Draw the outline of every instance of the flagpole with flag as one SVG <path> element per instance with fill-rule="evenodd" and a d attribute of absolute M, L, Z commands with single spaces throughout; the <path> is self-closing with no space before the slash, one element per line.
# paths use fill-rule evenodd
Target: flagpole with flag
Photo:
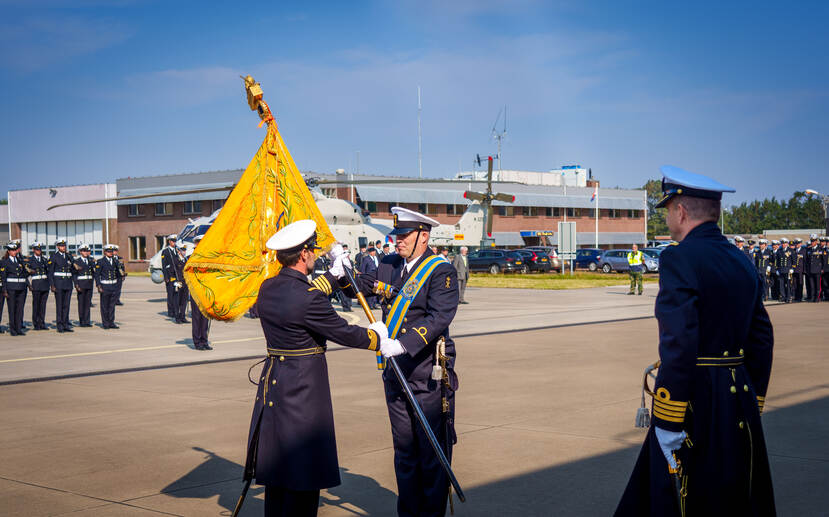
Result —
<path fill-rule="evenodd" d="M 184 277 L 193 298 L 200 311 L 208 318 L 229 321 L 237 320 L 256 302 L 261 282 L 276 275 L 281 268 L 276 258 L 276 253 L 266 248 L 265 242 L 280 229 L 290 223 L 304 219 L 313 219 L 317 225 L 317 244 L 322 248 L 317 255 L 327 252 L 334 243 L 335 239 L 282 139 L 273 116 L 263 97 L 261 86 L 249 76 L 243 78 L 249 107 L 258 113 L 261 119 L 260 126 L 266 125 L 266 133 L 264 141 L 227 199 L 219 214 L 185 265 Z"/>
<path fill-rule="evenodd" d="M 598 248 L 599 246 L 598 225 L 599 227 L 599 214 L 598 191 L 598 184 L 595 184 L 593 194 L 591 198 L 591 202 L 595 202 L 595 247 Z"/>

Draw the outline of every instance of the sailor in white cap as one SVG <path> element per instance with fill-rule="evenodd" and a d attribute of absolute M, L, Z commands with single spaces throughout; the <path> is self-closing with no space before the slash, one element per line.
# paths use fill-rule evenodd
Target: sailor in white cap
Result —
<path fill-rule="evenodd" d="M 762 288 L 754 268 L 723 235 L 718 226 L 722 193 L 735 191 L 710 178 L 669 166 L 662 168 L 664 197 L 658 206 L 667 208 L 666 220 L 671 236 L 679 244 L 665 249 L 660 258 L 660 284 L 654 312 L 658 321 L 660 365 L 653 389 L 652 421 L 643 448 L 615 516 L 678 515 L 681 507 L 690 515 L 774 515 L 774 497 L 760 416 L 769 382 L 774 341 L 771 323 L 762 301 Z"/>
<path fill-rule="evenodd" d="M 94 285 L 95 260 L 90 258 L 91 248 L 86 244 L 82 244 L 78 247 L 79 257 L 74 260 L 73 280 L 77 294 L 79 321 L 79 327 L 91 327 L 90 310 Z"/>
<path fill-rule="evenodd" d="M 26 262 L 27 270 L 29 273 L 30 288 L 32 292 L 32 316 L 33 330 L 47 330 L 45 318 L 46 305 L 50 288 L 48 270 L 48 260 L 43 254 L 44 243 L 39 242 L 34 242 L 29 246 L 33 253 Z"/>
<path fill-rule="evenodd" d="M 348 347 L 376 350 L 387 330 L 380 321 L 366 328 L 349 324 L 336 313 L 328 298 L 336 279 L 328 271 L 312 284 L 307 280 L 316 260 L 316 223 L 311 220 L 301 220 L 285 226 L 267 241 L 266 247 L 275 251 L 282 268 L 278 275 L 264 281 L 260 288 L 257 303 L 259 317 L 267 342 L 267 357 L 261 375 L 252 417 L 244 478 L 265 486 L 265 516 L 316 516 L 319 503 L 319 490 L 340 485 L 331 400 L 325 352 L 327 339 Z"/>
<path fill-rule="evenodd" d="M 167 315 L 170 318 L 177 319 L 179 300 L 178 292 L 183 286 L 183 279 L 178 276 L 176 264 L 179 260 L 179 255 L 176 248 L 176 244 L 178 237 L 175 233 L 167 236 L 167 246 L 163 248 L 161 254 L 162 270 L 166 287 Z"/>
<path fill-rule="evenodd" d="M 396 357 L 449 460 L 456 441 L 454 427 L 455 393 L 457 377 L 454 367 L 456 351 L 448 330 L 456 312 L 459 301 L 457 271 L 446 259 L 429 249 L 430 231 L 440 223 L 425 215 L 402 207 L 393 207 L 394 228 L 391 234 L 396 237 L 396 253 L 383 257 L 376 270 L 358 275 L 356 280 L 361 291 L 367 295 L 380 295 L 383 318 L 391 333 L 382 343 L 383 355 Z M 412 416 L 412 411 L 395 375 L 387 370 L 383 375 L 386 398 L 393 436 L 395 470 L 398 489 L 397 511 L 400 516 L 436 516 L 444 514 L 449 493 L 448 477 L 428 444 L 427 436 Z M 331 272 L 339 277 L 343 274 L 340 267 L 349 265 L 347 257 L 339 256 L 336 247 L 332 252 L 333 265 Z"/>
<path fill-rule="evenodd" d="M 0 294 L 8 300 L 9 331 L 12 336 L 24 336 L 23 321 L 23 314 L 28 285 L 28 274 L 24 263 L 18 256 L 20 245 L 14 241 L 5 244 L 6 251 L 5 255 L 0 261 L 0 281 L 1 289 Z"/>
<path fill-rule="evenodd" d="M 72 278 L 74 269 L 72 255 L 67 250 L 67 244 L 66 239 L 60 238 L 55 243 L 57 251 L 51 254 L 48 264 L 49 268 L 49 277 L 51 289 L 55 296 L 56 304 L 56 322 L 57 332 L 61 333 L 66 332 L 73 332 L 69 317 L 71 300 L 71 296 L 73 289 L 73 282 Z"/>
<path fill-rule="evenodd" d="M 823 248 L 819 244 L 819 239 L 818 235 L 814 233 L 810 235 L 810 244 L 806 251 L 804 270 L 806 282 L 807 301 L 818 303 L 821 297 L 821 273 L 825 265 L 826 255 Z"/>
<path fill-rule="evenodd" d="M 734 240 L 735 244 L 739 250 L 740 249 L 749 260 L 751 260 L 751 256 L 750 249 L 746 244 L 745 239 L 739 235 L 735 235 Z"/>
<path fill-rule="evenodd" d="M 97 261 L 95 269 L 95 278 L 100 296 L 100 307 L 102 322 L 102 328 L 107 329 L 118 329 L 119 327 L 115 322 L 115 304 L 117 293 L 117 282 L 119 273 L 117 263 L 113 256 L 115 248 L 113 244 L 106 244 L 103 249 L 105 256 Z"/>

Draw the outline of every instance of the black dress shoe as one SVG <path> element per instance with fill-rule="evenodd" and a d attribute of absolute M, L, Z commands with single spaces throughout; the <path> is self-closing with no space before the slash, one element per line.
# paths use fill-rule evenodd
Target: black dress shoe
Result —
<path fill-rule="evenodd" d="M 109 326 L 110 329 L 118 329 L 121 328 L 117 325 L 114 324 Z"/>
<path fill-rule="evenodd" d="M 115 305 L 118 306 L 122 306 L 125 305 L 121 302 L 116 302 Z"/>
<path fill-rule="evenodd" d="M 64 327 L 64 332 L 74 332 L 72 328 L 68 327 L 66 327 L 65 329 Z"/>
<path fill-rule="evenodd" d="M 212 348 L 209 344 L 206 344 L 201 346 L 201 350 L 213 350 L 213 346 Z"/>

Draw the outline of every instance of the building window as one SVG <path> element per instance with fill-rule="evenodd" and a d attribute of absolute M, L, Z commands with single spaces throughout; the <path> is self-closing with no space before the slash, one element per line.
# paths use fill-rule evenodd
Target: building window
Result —
<path fill-rule="evenodd" d="M 631 209 L 627 211 L 627 217 L 632 219 L 637 218 L 637 211 Z"/>
<path fill-rule="evenodd" d="M 538 216 L 539 211 L 538 207 L 520 207 L 520 211 L 523 216 L 528 217 L 534 217 Z"/>
<path fill-rule="evenodd" d="M 548 217 L 552 217 L 553 213 L 553 208 L 551 207 L 544 207 L 543 212 L 544 210 L 544 216 Z"/>
<path fill-rule="evenodd" d="M 217 199 L 219 200 L 213 200 L 212 203 L 212 211 L 215 211 L 221 209 L 224 205 L 226 200 L 222 199 Z"/>
<path fill-rule="evenodd" d="M 184 214 L 201 214 L 201 200 L 196 200 L 194 201 L 184 201 Z"/>
<path fill-rule="evenodd" d="M 363 204 L 363 208 L 369 212 L 372 213 L 376 213 L 377 211 L 377 203 L 373 201 L 364 201 Z"/>
<path fill-rule="evenodd" d="M 425 214 L 430 215 L 437 215 L 438 213 L 438 209 L 439 205 L 435 204 L 427 204 L 426 206 L 426 210 Z"/>
<path fill-rule="evenodd" d="M 139 260 L 146 260 L 146 238 L 143 236 L 133 236 L 129 238 L 129 256 L 130 260 L 134 261 Z"/>
<path fill-rule="evenodd" d="M 137 204 L 131 204 L 129 205 L 128 206 L 128 216 L 131 217 L 136 217 L 144 215 L 142 214 L 140 209 L 141 205 Z"/>
<path fill-rule="evenodd" d="M 325 197 L 335 199 L 337 198 L 337 189 L 334 187 L 324 187 L 320 189 L 322 193 Z"/>
<path fill-rule="evenodd" d="M 165 246 L 166 242 L 166 236 L 164 235 L 157 235 L 155 236 L 156 244 L 156 250 L 157 252 L 162 250 Z"/>
<path fill-rule="evenodd" d="M 555 217 L 561 217 L 561 207 L 552 207 L 552 216 Z"/>
<path fill-rule="evenodd" d="M 510 217 L 514 216 L 515 211 L 515 207 L 511 206 L 499 206 L 495 207 L 497 215 L 503 216 Z"/>
<path fill-rule="evenodd" d="M 155 203 L 155 216 L 163 216 L 172 215 L 173 211 L 173 203 Z"/>
<path fill-rule="evenodd" d="M 567 208 L 566 211 L 567 217 L 578 217 L 577 212 L 578 211 L 574 208 Z"/>

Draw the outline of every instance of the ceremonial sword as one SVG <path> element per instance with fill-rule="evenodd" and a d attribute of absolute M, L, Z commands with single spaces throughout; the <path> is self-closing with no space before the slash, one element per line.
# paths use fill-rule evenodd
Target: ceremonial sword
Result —
<path fill-rule="evenodd" d="M 434 451 L 441 465 L 447 474 L 452 485 L 460 501 L 465 503 L 465 496 L 453 472 L 449 462 L 427 420 L 420 405 L 415 398 L 411 388 L 408 383 L 395 357 L 391 356 L 386 358 L 388 363 L 392 368 L 420 424 L 427 436 L 430 444 Z M 344 265 L 343 268 L 346 276 L 357 294 L 357 298 L 365 313 L 370 323 L 374 323 L 376 320 L 368 305 L 364 296 L 360 291 L 350 268 Z"/>

